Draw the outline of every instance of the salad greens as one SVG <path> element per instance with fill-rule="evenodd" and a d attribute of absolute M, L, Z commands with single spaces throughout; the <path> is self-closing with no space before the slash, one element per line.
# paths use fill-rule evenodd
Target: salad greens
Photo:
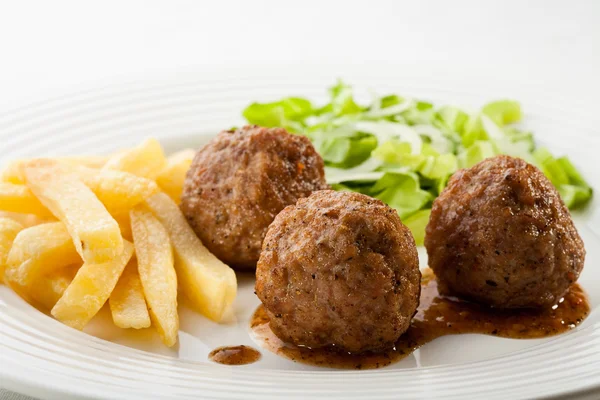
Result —
<path fill-rule="evenodd" d="M 512 125 L 521 119 L 521 108 L 518 102 L 511 100 L 502 100 L 489 103 L 473 113 L 448 105 L 436 107 L 431 103 L 396 95 L 376 96 L 370 104 L 362 105 L 356 102 L 351 87 L 339 80 L 336 85 L 329 89 L 330 102 L 318 108 L 305 98 L 290 97 L 269 103 L 253 103 L 244 110 L 243 115 L 249 123 L 269 127 L 285 127 L 288 131 L 308 136 L 325 161 L 327 182 L 335 189 L 360 192 L 380 199 L 398 211 L 400 218 L 412 231 L 418 244 L 422 244 L 432 202 L 446 186 L 449 177 L 460 168 L 468 168 L 488 157 L 504 154 L 522 158 L 540 168 L 555 186 L 569 208 L 581 207 L 592 197 L 592 190 L 567 157 L 556 158 L 544 147 L 536 147 L 532 133 Z"/>

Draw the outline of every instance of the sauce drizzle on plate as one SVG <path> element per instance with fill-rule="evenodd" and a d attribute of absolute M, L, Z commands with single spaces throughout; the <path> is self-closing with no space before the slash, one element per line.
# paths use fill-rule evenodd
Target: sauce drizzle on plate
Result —
<path fill-rule="evenodd" d="M 578 284 L 574 284 L 559 302 L 551 308 L 539 310 L 523 309 L 503 310 L 493 309 L 454 298 L 444 297 L 439 294 L 436 280 L 431 270 L 427 269 L 423 272 L 420 306 L 408 329 L 396 343 L 393 349 L 378 353 L 352 354 L 340 351 L 334 347 L 315 349 L 288 344 L 280 340 L 269 328 L 269 319 L 262 304 L 256 311 L 251 320 L 251 328 L 256 341 L 270 351 L 294 361 L 322 367 L 349 369 L 370 369 L 384 367 L 404 358 L 423 345 L 441 336 L 456 334 L 478 333 L 516 339 L 541 338 L 556 335 L 574 328 L 586 318 L 590 311 L 590 306 L 585 293 Z"/>
<path fill-rule="evenodd" d="M 254 363 L 260 359 L 261 355 L 259 351 L 249 346 L 240 345 L 238 346 L 230 346 L 220 347 L 210 352 L 208 358 L 214 362 L 226 365 L 242 365 Z"/>

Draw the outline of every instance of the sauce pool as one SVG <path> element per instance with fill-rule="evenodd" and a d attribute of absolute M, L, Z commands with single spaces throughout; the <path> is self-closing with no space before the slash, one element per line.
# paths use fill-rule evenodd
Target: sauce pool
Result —
<path fill-rule="evenodd" d="M 242 365 L 254 363 L 259 360 L 261 356 L 260 352 L 251 347 L 243 345 L 231 346 L 220 347 L 210 352 L 208 358 L 214 362 L 226 365 Z"/>
<path fill-rule="evenodd" d="M 340 351 L 334 347 L 315 349 L 288 344 L 280 340 L 269 328 L 269 319 L 262 304 L 257 310 L 251 319 L 251 328 L 255 338 L 262 346 L 275 353 L 294 361 L 324 367 L 350 369 L 370 369 L 384 367 L 405 358 L 418 348 L 431 341 L 444 335 L 475 333 L 518 339 L 541 338 L 556 335 L 574 328 L 586 318 L 591 310 L 585 293 L 578 284 L 574 284 L 556 306 L 540 310 L 524 309 L 502 310 L 485 307 L 477 304 L 441 296 L 438 291 L 437 282 L 431 270 L 427 269 L 423 274 L 420 304 L 408 330 L 401 336 L 392 349 L 376 353 L 352 354 Z"/>

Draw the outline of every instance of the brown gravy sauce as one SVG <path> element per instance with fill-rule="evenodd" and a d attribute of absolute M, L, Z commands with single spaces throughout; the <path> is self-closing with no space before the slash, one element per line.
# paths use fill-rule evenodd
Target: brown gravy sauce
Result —
<path fill-rule="evenodd" d="M 427 269 L 423 274 L 420 304 L 408 330 L 400 337 L 394 348 L 380 353 L 353 354 L 341 352 L 333 347 L 314 349 L 289 344 L 282 341 L 269 328 L 269 319 L 262 304 L 256 311 L 251 320 L 251 328 L 255 338 L 264 348 L 293 361 L 323 367 L 350 369 L 372 369 L 387 366 L 404 358 L 423 345 L 444 335 L 474 333 L 484 334 L 516 339 L 541 338 L 559 334 L 574 328 L 586 318 L 590 311 L 590 306 L 585 293 L 578 284 L 574 284 L 556 306 L 542 310 L 529 310 L 525 309 L 505 310 L 492 309 L 472 303 L 442 296 L 438 293 L 437 282 L 431 270 Z"/>
<path fill-rule="evenodd" d="M 220 364 L 229 365 L 242 365 L 254 363 L 261 358 L 260 352 L 251 347 L 243 345 L 233 346 L 220 347 L 210 352 L 208 358 L 212 361 Z"/>

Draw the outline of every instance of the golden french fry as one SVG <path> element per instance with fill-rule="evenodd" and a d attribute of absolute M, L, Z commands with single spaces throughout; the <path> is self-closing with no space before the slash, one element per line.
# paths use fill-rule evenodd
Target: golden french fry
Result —
<path fill-rule="evenodd" d="M 71 156 L 59 157 L 55 160 L 71 165 L 76 166 L 81 166 L 91 168 L 102 168 L 106 163 L 109 160 L 110 156 L 87 155 L 85 156 Z"/>
<path fill-rule="evenodd" d="M 78 270 L 82 266 L 79 264 L 71 265 L 65 267 L 59 268 L 39 277 L 33 284 L 29 292 L 30 297 L 34 305 L 46 310 L 51 310 L 61 297 L 72 281 Z"/>
<path fill-rule="evenodd" d="M 139 274 L 152 321 L 164 343 L 169 347 L 174 345 L 177 341 L 179 322 L 177 311 L 177 277 L 174 267 L 173 255 L 168 233 L 154 215 L 144 207 L 138 205 L 130 214 Z"/>
<path fill-rule="evenodd" d="M 123 251 L 108 262 L 100 264 L 85 263 L 78 271 L 75 277 L 62 296 L 52 309 L 51 314 L 60 321 L 74 328 L 81 330 L 91 320 L 107 301 L 126 265 L 134 253 L 133 245 L 127 241 L 123 241 Z"/>
<path fill-rule="evenodd" d="M 17 213 L 32 214 L 42 217 L 51 217 L 52 213 L 41 203 L 27 186 L 8 183 L 0 183 L 0 210 Z"/>
<path fill-rule="evenodd" d="M 118 222 L 123 238 L 129 241 L 133 241 L 133 239 L 131 227 L 131 222 L 130 218 L 129 213 L 124 213 L 126 214 L 120 214 L 115 216 L 115 220 Z"/>
<path fill-rule="evenodd" d="M 25 296 L 34 282 L 41 276 L 49 273 L 56 269 L 73 264 L 80 263 L 81 259 L 65 226 L 61 221 L 60 222 L 46 223 L 24 229 L 16 235 L 6 261 L 5 279 L 10 286 L 21 295 Z"/>
<path fill-rule="evenodd" d="M 162 147 L 156 139 L 151 138 L 146 140 L 136 147 L 123 151 L 112 156 L 106 163 L 103 168 L 111 170 L 118 170 L 128 172 L 138 176 L 154 180 L 165 165 L 166 161 Z"/>
<path fill-rule="evenodd" d="M 3 282 L 4 278 L 4 272 L 8 258 L 8 254 L 12 246 L 14 240 L 18 233 L 23 229 L 23 225 L 12 219 L 8 218 L 0 217 L 0 282 Z"/>
<path fill-rule="evenodd" d="M 40 217 L 36 215 L 32 214 L 15 213 L 15 212 L 0 211 L 0 218 L 8 218 L 13 220 L 21 224 L 25 228 L 26 228 L 49 222 L 55 222 L 56 220 L 55 216 L 44 217 Z"/>
<path fill-rule="evenodd" d="M 112 170 L 101 170 L 82 167 L 76 167 L 74 171 L 82 182 L 93 192 L 112 215 L 120 215 L 128 213 L 133 207 L 159 191 L 158 185 L 153 181 L 145 178 L 139 177 L 127 172 Z"/>
<path fill-rule="evenodd" d="M 175 266 L 180 287 L 185 295 L 190 299 L 193 306 L 204 315 L 213 320 L 218 321 L 222 319 L 223 315 L 235 298 L 237 289 L 236 275 L 232 269 L 222 262 L 206 249 L 189 225 L 177 205 L 165 193 L 159 193 L 146 200 L 147 204 L 168 232 L 175 254 Z"/>
<path fill-rule="evenodd" d="M 138 329 L 150 327 L 151 323 L 145 299 L 142 285 L 140 279 L 136 259 L 132 258 L 127 265 L 109 298 L 109 304 L 113 320 L 116 326 L 122 328 L 131 328 Z"/>
<path fill-rule="evenodd" d="M 100 170 L 76 164 L 70 164 L 61 163 L 79 178 L 100 200 L 111 214 L 121 214 L 128 213 L 131 208 L 145 199 L 159 191 L 158 185 L 153 181 L 122 171 Z M 9 165 L 3 173 L 0 185 L 24 185 L 25 181 L 24 171 L 23 167 L 35 160 L 27 161 L 22 160 Z M 11 211 L 24 209 L 29 203 L 20 202 L 11 206 Z M 4 209 L 3 203 L 0 199 L 0 208 Z M 23 197 L 27 193 L 15 193 Z M 51 215 L 48 210 L 43 209 L 47 215 Z M 2 200 L 2 190 L 0 186 L 0 198 Z M 12 189 L 7 186 L 5 190 Z M 15 204 L 14 200 L 9 204 Z"/>
<path fill-rule="evenodd" d="M 123 252 L 123 241 L 118 224 L 108 212 L 105 207 L 85 184 L 81 182 L 76 174 L 70 172 L 62 165 L 56 161 L 40 159 L 29 162 L 23 168 L 25 174 L 27 185 L 40 201 L 44 205 L 60 220 L 64 223 L 72 238 L 76 249 L 87 264 L 98 264 L 108 262 Z"/>
<path fill-rule="evenodd" d="M 25 180 L 23 172 L 21 168 L 22 166 L 27 160 L 17 160 L 11 162 L 3 168 L 0 172 L 0 182 L 6 183 L 19 184 L 24 184 Z"/>
<path fill-rule="evenodd" d="M 167 158 L 167 162 L 165 166 L 156 178 L 157 183 L 164 193 L 168 195 L 177 203 L 179 203 L 188 169 L 189 169 L 196 152 L 192 149 L 186 149 L 172 155 Z"/>
<path fill-rule="evenodd" d="M 53 160 L 73 166 L 81 166 L 91 168 L 102 168 L 109 158 L 108 156 L 98 156 L 90 155 L 88 156 L 71 156 L 52 158 Z M 17 184 L 25 184 L 25 177 L 22 168 L 24 165 L 31 161 L 31 159 L 25 159 L 23 160 L 16 160 L 9 163 L 0 173 L 0 182 L 5 182 Z"/>
<path fill-rule="evenodd" d="M 109 303 L 115 325 L 122 328 L 133 328 L 137 329 L 149 327 L 151 324 L 142 286 L 140 279 L 136 259 L 132 258 L 126 267 L 118 282 L 110 296 Z"/>

